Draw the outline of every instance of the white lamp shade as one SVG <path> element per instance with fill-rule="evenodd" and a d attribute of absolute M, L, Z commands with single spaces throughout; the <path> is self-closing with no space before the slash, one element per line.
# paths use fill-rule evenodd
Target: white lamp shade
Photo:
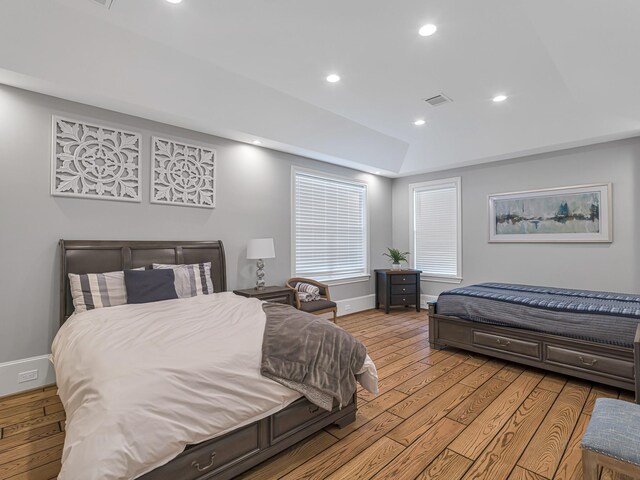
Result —
<path fill-rule="evenodd" d="M 247 259 L 260 259 L 275 258 L 275 251 L 273 238 L 262 238 L 260 239 L 253 239 L 249 240 L 247 247 Z"/>

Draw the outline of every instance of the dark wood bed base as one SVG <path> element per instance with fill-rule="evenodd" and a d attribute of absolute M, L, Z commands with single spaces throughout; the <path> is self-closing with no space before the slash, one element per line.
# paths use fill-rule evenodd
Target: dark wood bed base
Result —
<path fill-rule="evenodd" d="M 333 424 L 343 427 L 355 421 L 357 408 L 357 399 L 354 393 L 353 402 L 339 410 L 325 411 L 302 398 L 272 415 L 219 437 L 188 447 L 172 461 L 140 477 L 144 480 L 228 480 L 283 451 L 283 450 Z M 145 266 L 155 263 L 191 263 L 212 262 L 212 279 L 215 292 L 227 291 L 224 248 L 221 241 L 75 241 L 60 240 L 61 259 L 60 320 L 61 326 L 74 311 L 67 273 L 101 273 Z"/>
<path fill-rule="evenodd" d="M 437 314 L 437 305 L 433 301 L 429 306 L 429 330 L 430 344 L 432 348 L 440 348 L 450 346 L 507 360 L 632 391 L 636 393 L 636 402 L 640 402 L 640 382 L 636 382 L 635 372 L 640 370 L 640 324 L 638 327 L 633 348 L 614 346 L 516 328 L 505 327 L 475 322 L 456 317 Z"/>
<path fill-rule="evenodd" d="M 303 398 L 298 400 L 286 408 L 266 418 L 209 441 L 188 447 L 183 453 L 168 463 L 141 477 L 140 480 L 202 480 L 206 479 L 225 480 L 231 479 L 328 426 L 334 424 L 343 427 L 355 421 L 356 413 L 355 396 L 354 401 L 342 409 L 327 412 L 312 404 Z"/>

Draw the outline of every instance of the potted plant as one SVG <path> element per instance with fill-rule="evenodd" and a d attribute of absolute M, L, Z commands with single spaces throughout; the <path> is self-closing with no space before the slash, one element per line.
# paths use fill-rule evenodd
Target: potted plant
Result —
<path fill-rule="evenodd" d="M 407 256 L 411 253 L 407 252 L 402 252 L 398 249 L 394 248 L 388 248 L 388 253 L 383 253 L 383 255 L 388 257 L 392 262 L 391 270 L 401 270 L 400 262 L 408 262 Z"/>

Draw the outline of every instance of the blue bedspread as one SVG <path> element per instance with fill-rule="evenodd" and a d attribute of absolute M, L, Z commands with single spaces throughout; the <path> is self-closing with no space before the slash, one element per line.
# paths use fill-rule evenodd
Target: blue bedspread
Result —
<path fill-rule="evenodd" d="M 484 283 L 465 287 L 457 288 L 443 293 L 438 297 L 437 310 L 439 314 L 455 316 L 483 323 L 514 327 L 608 344 L 628 347 L 632 346 L 637 326 L 640 321 L 640 295 L 627 294 L 496 283 Z"/>

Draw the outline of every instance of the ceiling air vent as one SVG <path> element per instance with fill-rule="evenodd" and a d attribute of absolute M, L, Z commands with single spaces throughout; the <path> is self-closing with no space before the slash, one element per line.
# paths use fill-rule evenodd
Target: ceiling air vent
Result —
<path fill-rule="evenodd" d="M 446 103 L 451 103 L 452 99 L 443 94 L 441 94 L 425 99 L 425 103 L 426 102 L 432 106 L 439 106 Z"/>
<path fill-rule="evenodd" d="M 106 8 L 109 9 L 111 8 L 113 1 L 114 0 L 92 0 L 93 2 Z"/>

